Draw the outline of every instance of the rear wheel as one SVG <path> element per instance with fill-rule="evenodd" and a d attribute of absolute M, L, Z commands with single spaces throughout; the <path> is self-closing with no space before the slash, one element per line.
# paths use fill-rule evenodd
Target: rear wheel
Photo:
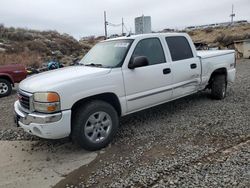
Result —
<path fill-rule="evenodd" d="M 226 96 L 227 84 L 226 80 L 226 76 L 224 75 L 215 75 L 213 81 L 211 85 L 211 94 L 212 98 L 219 100 L 224 99 Z"/>
<path fill-rule="evenodd" d="M 100 149 L 108 145 L 112 140 L 116 133 L 118 129 L 119 122 L 117 113 L 113 106 L 103 101 L 96 100 L 85 104 L 77 109 L 74 113 L 72 121 L 72 137 L 73 141 L 79 144 L 83 148 L 87 150 L 91 150 L 92 151 Z"/>
<path fill-rule="evenodd" d="M 0 79 L 0 97 L 4 97 L 10 95 L 12 91 L 12 87 L 10 82 L 8 80 L 4 79 Z"/>

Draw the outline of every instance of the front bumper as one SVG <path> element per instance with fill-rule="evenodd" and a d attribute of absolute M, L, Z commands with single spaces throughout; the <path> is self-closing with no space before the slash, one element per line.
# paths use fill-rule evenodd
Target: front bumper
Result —
<path fill-rule="evenodd" d="M 16 101 L 14 105 L 15 117 L 16 120 L 17 118 L 17 124 L 30 134 L 43 138 L 50 139 L 57 139 L 66 137 L 70 135 L 71 127 L 71 110 L 62 111 L 62 112 L 54 114 L 29 113 L 25 112 L 20 105 L 19 101 Z"/>

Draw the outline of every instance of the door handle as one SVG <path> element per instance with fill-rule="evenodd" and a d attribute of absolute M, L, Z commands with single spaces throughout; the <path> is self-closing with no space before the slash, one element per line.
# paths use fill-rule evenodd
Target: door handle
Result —
<path fill-rule="evenodd" d="M 171 69 L 169 68 L 165 68 L 167 69 L 163 69 L 163 74 L 167 74 L 171 73 Z"/>
<path fill-rule="evenodd" d="M 193 63 L 195 64 L 191 64 L 190 66 L 192 70 L 193 69 L 197 68 L 197 64 Z"/>

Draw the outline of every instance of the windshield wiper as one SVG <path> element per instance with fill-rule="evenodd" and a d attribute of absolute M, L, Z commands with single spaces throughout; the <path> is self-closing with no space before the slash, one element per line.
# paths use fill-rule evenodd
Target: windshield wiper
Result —
<path fill-rule="evenodd" d="M 101 64 L 90 63 L 88 64 L 83 64 L 86 66 L 92 66 L 99 67 L 103 67 L 103 65 Z"/>

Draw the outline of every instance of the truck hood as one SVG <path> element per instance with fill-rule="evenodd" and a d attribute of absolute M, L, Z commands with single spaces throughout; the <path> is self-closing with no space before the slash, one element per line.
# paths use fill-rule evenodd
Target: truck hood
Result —
<path fill-rule="evenodd" d="M 103 74 L 108 74 L 111 70 L 112 69 L 108 68 L 88 67 L 84 66 L 75 66 L 71 67 L 68 67 L 55 70 L 49 71 L 28 77 L 19 84 L 19 88 L 24 91 L 32 93 L 40 91 L 55 91 L 52 89 L 62 86 L 68 82 L 72 84 L 73 79 L 74 80 L 81 79 L 90 79 L 91 77 L 105 75 Z"/>

